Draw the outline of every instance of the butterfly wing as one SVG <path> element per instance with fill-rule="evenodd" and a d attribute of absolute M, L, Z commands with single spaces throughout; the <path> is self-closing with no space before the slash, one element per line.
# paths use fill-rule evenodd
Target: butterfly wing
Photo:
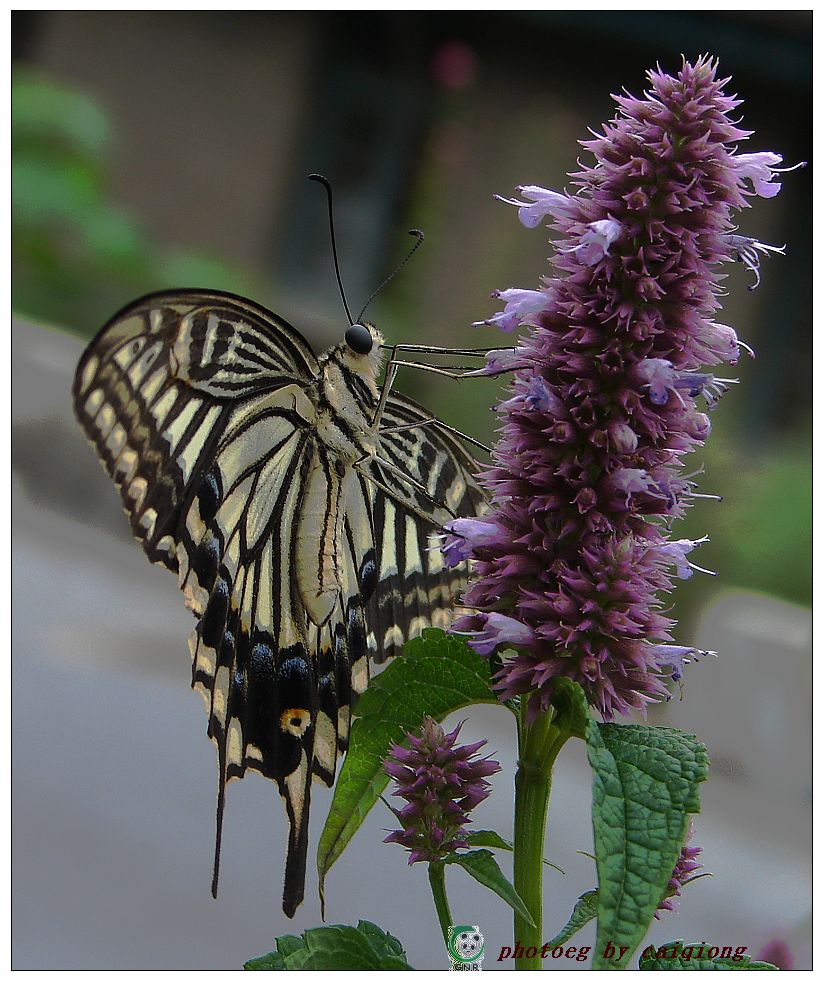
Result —
<path fill-rule="evenodd" d="M 446 627 L 452 618 L 454 606 L 467 581 L 467 563 L 449 569 L 444 565 L 438 535 L 443 524 L 455 517 L 468 517 L 482 514 L 486 507 L 485 496 L 475 477 L 479 464 L 454 435 L 432 422 L 432 414 L 412 400 L 395 392 L 389 398 L 381 423 L 381 432 L 376 456 L 391 464 L 391 468 L 372 461 L 369 471 L 375 542 L 376 587 L 366 610 L 374 659 L 380 661 L 400 652 L 404 643 L 427 626 Z M 412 485 L 406 475 L 424 490 Z"/>
<path fill-rule="evenodd" d="M 340 715 L 347 715 L 354 690 L 366 686 L 358 669 L 352 685 L 349 649 L 366 646 L 362 613 L 341 611 L 336 621 L 318 627 L 308 621 L 293 582 L 298 548 L 296 514 L 317 447 L 310 435 L 313 409 L 303 391 L 320 369 L 305 341 L 289 325 L 248 301 L 218 293 L 185 291 L 147 296 L 117 314 L 90 344 L 79 363 L 73 390 L 76 415 L 120 493 L 134 533 L 150 559 L 176 572 L 187 603 L 199 620 L 190 640 L 194 684 L 205 696 L 209 713 L 209 735 L 217 744 L 219 762 L 218 825 L 215 871 L 216 882 L 226 782 L 252 767 L 277 781 L 291 821 L 284 906 L 292 913 L 303 895 L 310 779 L 313 772 L 332 780 Z M 314 739 L 319 699 L 335 721 L 323 727 L 323 739 Z M 347 579 L 348 593 L 358 591 Z"/>
<path fill-rule="evenodd" d="M 209 714 L 209 735 L 217 745 L 219 766 L 216 855 L 213 887 L 216 891 L 226 783 L 253 768 L 277 782 L 291 822 L 282 908 L 291 917 L 304 896 L 311 777 L 332 785 L 338 755 L 348 743 L 351 703 L 368 683 L 367 648 L 361 580 L 353 534 L 363 534 L 368 515 L 355 499 L 347 505 L 355 473 L 339 478 L 324 444 L 317 439 L 310 424 L 313 408 L 289 387 L 234 411 L 197 498 L 189 510 L 181 544 L 179 576 L 187 601 L 201 618 L 190 639 L 193 662 L 193 684 L 203 693 Z M 331 608 L 319 612 L 311 603 L 301 570 L 322 567 L 321 546 L 335 565 L 337 587 Z M 210 563 L 186 563 L 187 556 L 212 555 Z M 345 507 L 347 535 L 343 535 Z"/>

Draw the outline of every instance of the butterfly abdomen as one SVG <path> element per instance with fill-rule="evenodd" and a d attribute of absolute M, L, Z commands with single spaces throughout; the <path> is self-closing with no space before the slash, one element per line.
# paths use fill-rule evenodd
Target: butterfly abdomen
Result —
<path fill-rule="evenodd" d="M 305 487 L 298 524 L 296 543 L 297 566 L 295 571 L 298 590 L 304 608 L 311 621 L 319 627 L 329 619 L 338 601 L 343 576 L 341 558 L 343 519 L 341 504 L 342 481 L 345 468 L 336 465 L 339 461 L 321 445 L 317 443 Z"/>

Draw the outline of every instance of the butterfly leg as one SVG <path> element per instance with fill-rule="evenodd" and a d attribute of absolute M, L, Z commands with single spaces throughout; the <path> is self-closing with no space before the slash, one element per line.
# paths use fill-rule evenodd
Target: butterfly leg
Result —
<path fill-rule="evenodd" d="M 392 350 L 391 360 L 397 351 L 404 351 L 412 353 L 436 354 L 483 357 L 487 354 L 494 351 L 507 351 L 514 350 L 514 347 L 504 347 L 498 346 L 486 348 L 449 348 L 427 345 L 407 344 L 403 343 L 392 345 L 382 345 Z"/>
<path fill-rule="evenodd" d="M 464 372 L 469 371 L 470 366 L 459 366 L 443 367 L 426 363 L 403 360 L 396 358 L 394 352 L 387 363 L 380 399 L 371 423 L 373 428 L 377 427 L 382 416 L 388 398 L 396 377 L 398 367 L 405 366 L 445 376 L 457 380 L 465 377 Z M 460 352 L 453 352 L 443 349 L 431 353 L 462 353 Z"/>
<path fill-rule="evenodd" d="M 434 425 L 474 445 L 488 453 L 491 453 L 491 448 L 474 438 L 464 433 L 457 429 L 446 424 L 441 420 L 434 416 L 427 419 L 399 426 L 387 427 L 379 430 L 379 434 L 394 433 L 415 429 L 427 425 Z"/>
<path fill-rule="evenodd" d="M 463 373 L 471 370 L 471 366 L 467 365 L 455 365 L 444 367 L 423 362 L 409 361 L 396 359 L 391 363 L 395 366 L 405 366 L 431 372 L 455 379 L 459 379 L 465 377 Z"/>
<path fill-rule="evenodd" d="M 463 371 L 468 369 L 457 366 L 450 368 L 443 368 L 439 366 L 396 359 L 393 354 L 387 364 L 379 402 L 371 422 L 373 428 L 378 426 L 397 374 L 398 366 L 406 366 L 420 369 L 455 379 L 461 379 Z"/>
<path fill-rule="evenodd" d="M 383 384 L 378 404 L 371 423 L 373 429 L 377 429 L 382 416 L 397 373 L 397 369 L 394 363 L 394 350 L 391 356 L 385 371 Z"/>
<path fill-rule="evenodd" d="M 391 352 L 386 367 L 383 384 L 378 406 L 372 420 L 372 426 L 376 428 L 381 418 L 399 366 L 407 366 L 457 379 L 465 377 L 464 372 L 470 371 L 469 366 L 453 366 L 443 367 L 427 363 L 403 360 L 397 357 L 399 351 L 420 354 L 426 354 L 460 356 L 484 358 L 491 352 L 515 351 L 514 347 L 464 348 L 448 348 L 430 345 L 408 344 L 381 345 Z"/>

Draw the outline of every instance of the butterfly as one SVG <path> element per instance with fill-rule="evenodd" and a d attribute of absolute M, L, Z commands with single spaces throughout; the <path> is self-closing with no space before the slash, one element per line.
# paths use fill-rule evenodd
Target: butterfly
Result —
<path fill-rule="evenodd" d="M 72 388 L 76 416 L 120 494 L 133 533 L 150 560 L 173 571 L 197 623 L 189 638 L 193 686 L 205 696 L 209 736 L 217 747 L 218 784 L 213 892 L 216 896 L 226 785 L 252 769 L 277 782 L 290 824 L 282 909 L 292 917 L 304 896 L 311 780 L 333 785 L 338 758 L 348 746 L 352 705 L 368 683 L 370 657 L 381 662 L 427 626 L 448 626 L 451 607 L 465 582 L 465 567 L 445 568 L 437 543 L 438 530 L 449 518 L 482 514 L 485 497 L 475 477 L 479 465 L 457 436 L 417 403 L 377 383 L 385 344 L 374 324 L 352 323 L 339 343 L 317 357 L 301 334 L 279 317 L 251 301 L 218 291 L 182 290 L 147 295 L 118 312 L 91 341 L 80 360 Z"/>

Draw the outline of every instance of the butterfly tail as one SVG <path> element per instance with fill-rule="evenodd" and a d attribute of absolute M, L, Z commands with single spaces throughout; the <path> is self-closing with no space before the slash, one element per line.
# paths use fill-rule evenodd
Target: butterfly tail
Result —
<path fill-rule="evenodd" d="M 290 801 L 287 796 L 287 810 L 289 814 L 290 828 L 285 871 L 283 899 L 283 911 L 287 917 L 292 918 L 304 897 L 308 845 L 309 785 L 307 784 L 302 801 Z M 296 821 L 293 815 L 293 809 L 296 805 L 300 810 Z"/>
<path fill-rule="evenodd" d="M 216 813 L 216 827 L 213 872 L 211 891 L 213 898 L 217 899 L 220 865 L 223 823 L 225 804 L 225 746 L 219 748 L 219 758 L 220 774 Z"/>
<path fill-rule="evenodd" d="M 317 711 L 317 682 L 314 662 L 303 643 L 281 647 L 278 658 L 277 683 L 273 690 L 274 720 L 276 724 L 271 755 L 264 753 L 264 760 L 273 767 L 269 772 L 276 780 L 285 804 L 289 825 L 283 903 L 284 913 L 291 918 L 303 899 L 308 843 L 308 831 Z M 271 714 L 261 713 L 260 722 L 271 720 Z"/>

